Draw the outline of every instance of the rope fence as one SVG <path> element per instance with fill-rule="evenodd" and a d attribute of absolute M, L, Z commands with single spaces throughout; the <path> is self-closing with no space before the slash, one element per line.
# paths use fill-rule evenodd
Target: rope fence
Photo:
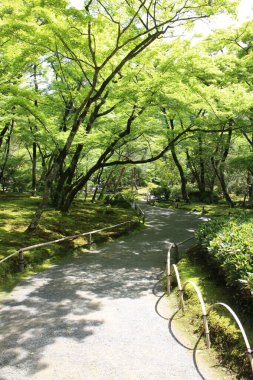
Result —
<path fill-rule="evenodd" d="M 91 231 L 79 234 L 77 234 L 61 238 L 47 242 L 37 244 L 21 248 L 15 252 L 8 256 L 0 260 L 0 264 L 7 261 L 8 260 L 13 257 L 18 255 L 18 257 L 19 271 L 23 272 L 25 263 L 24 258 L 24 252 L 30 251 L 39 248 L 44 247 L 55 244 L 70 240 L 73 240 L 79 238 L 79 237 L 88 236 L 88 242 L 87 246 L 92 244 L 92 235 L 101 232 L 108 230 L 113 229 L 120 226 L 126 225 L 128 224 L 130 228 L 130 226 L 133 221 L 127 221 L 115 225 Z"/>
<path fill-rule="evenodd" d="M 224 303 L 220 302 L 212 304 L 207 311 L 204 301 L 203 297 L 199 288 L 193 281 L 188 280 L 182 285 L 179 271 L 176 264 L 171 264 L 171 257 L 173 253 L 173 249 L 178 248 L 177 246 L 183 243 L 174 244 L 170 243 L 167 255 L 167 261 L 166 265 L 167 289 L 169 295 L 171 293 L 172 275 L 174 271 L 176 277 L 179 295 L 178 296 L 179 300 L 178 305 L 178 309 L 182 311 L 184 315 L 185 310 L 184 293 L 187 286 L 191 285 L 197 294 L 201 308 L 202 312 L 203 324 L 203 330 L 205 334 L 206 340 L 206 345 L 208 349 L 212 346 L 211 345 L 209 327 L 208 318 L 212 310 L 218 307 L 223 307 L 231 314 L 233 318 L 236 322 L 238 326 L 245 343 L 247 349 L 246 353 L 249 359 L 251 367 L 252 373 L 253 375 L 253 351 L 251 347 L 245 331 L 241 322 L 239 318 L 236 314 L 231 307 Z"/>
<path fill-rule="evenodd" d="M 135 202 L 131 203 L 132 208 L 136 211 L 137 215 L 140 219 L 143 224 L 145 223 L 145 214 L 144 212 L 138 204 L 134 201 Z"/>

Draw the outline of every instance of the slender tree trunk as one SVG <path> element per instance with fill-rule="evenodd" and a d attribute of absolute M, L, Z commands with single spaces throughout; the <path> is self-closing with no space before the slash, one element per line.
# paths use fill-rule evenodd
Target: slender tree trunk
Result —
<path fill-rule="evenodd" d="M 41 201 L 29 225 L 26 231 L 31 232 L 36 229 L 39 223 L 41 217 L 44 211 L 48 205 L 49 204 L 50 194 L 52 187 L 53 182 L 59 170 L 59 167 L 61 163 L 56 160 L 57 161 L 53 162 L 51 168 L 48 168 L 48 170 L 47 174 L 45 178 L 45 183 L 43 196 Z"/>
<path fill-rule="evenodd" d="M 3 164 L 1 168 L 0 169 L 0 181 L 2 181 L 4 176 L 4 172 L 8 161 L 10 149 L 11 137 L 13 131 L 14 125 L 14 120 L 13 118 L 10 124 L 10 127 L 9 134 L 6 139 L 5 156 Z M 3 187 L 4 189 L 4 184 Z"/>
<path fill-rule="evenodd" d="M 99 188 L 101 178 L 103 171 L 103 167 L 99 172 L 97 180 L 97 184 L 95 188 L 95 189 L 91 202 L 93 203 L 95 202 L 97 193 Z"/>
<path fill-rule="evenodd" d="M 200 183 L 200 188 L 201 196 L 204 196 L 206 190 L 205 177 L 205 166 L 203 156 L 203 141 L 201 136 L 198 136 L 199 150 L 199 161 L 200 173 L 199 177 Z"/>
<path fill-rule="evenodd" d="M 33 143 L 33 147 L 32 160 L 32 195 L 36 195 L 36 194 L 37 188 L 36 190 L 37 185 L 36 176 L 37 158 L 37 145 L 34 141 Z"/>
<path fill-rule="evenodd" d="M 49 183 L 46 183 L 43 195 L 43 197 L 37 209 L 33 218 L 26 231 L 26 232 L 30 232 L 34 231 L 37 227 L 41 218 L 42 215 L 48 204 L 50 195 L 50 191 L 51 187 Z"/>
<path fill-rule="evenodd" d="M 115 184 L 114 190 L 114 194 L 115 194 L 121 185 L 121 182 L 126 169 L 124 166 L 123 168 L 121 168 L 119 176 Z"/>
<path fill-rule="evenodd" d="M 173 160 L 178 170 L 180 176 L 181 184 L 181 192 L 183 200 L 188 203 L 190 202 L 189 196 L 187 190 L 187 180 L 182 166 L 178 159 L 175 148 L 175 147 L 174 143 L 171 148 L 171 152 Z"/>
<path fill-rule="evenodd" d="M 6 123 L 4 127 L 0 133 L 0 148 L 1 148 L 4 138 L 4 137 L 8 130 L 10 126 L 10 123 L 8 123 L 10 122 Z"/>
<path fill-rule="evenodd" d="M 214 158 L 212 156 L 211 160 L 212 164 L 218 179 L 220 179 L 219 180 L 223 194 L 224 197 L 228 205 L 232 208 L 234 208 L 234 204 L 227 190 L 224 174 L 222 166 L 217 165 L 215 162 Z"/>
<path fill-rule="evenodd" d="M 109 174 L 105 182 L 99 195 L 98 200 L 101 200 L 104 194 L 108 184 L 111 178 L 114 171 L 114 169 L 112 169 Z"/>
<path fill-rule="evenodd" d="M 36 195 L 36 194 L 37 188 L 36 190 L 37 184 L 36 180 L 37 168 L 37 145 L 35 140 L 32 145 L 32 195 Z M 33 67 L 34 87 L 36 93 L 37 93 L 39 88 L 38 89 L 37 72 L 37 66 L 36 63 Z M 34 105 L 36 109 L 38 106 L 38 102 L 36 98 L 34 101 Z M 34 129 L 37 130 L 37 126 L 35 124 Z"/>

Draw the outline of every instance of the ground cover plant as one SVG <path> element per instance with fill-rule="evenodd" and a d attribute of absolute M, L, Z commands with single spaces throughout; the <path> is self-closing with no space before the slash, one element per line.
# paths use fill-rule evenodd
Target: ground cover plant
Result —
<path fill-rule="evenodd" d="M 219 274 L 225 279 L 226 285 L 239 290 L 243 297 L 248 298 L 252 303 L 253 289 L 253 217 L 252 213 L 242 213 L 244 214 L 215 218 L 200 226 L 196 234 L 197 240 L 207 258 L 209 263 L 217 269 Z"/>
<path fill-rule="evenodd" d="M 43 215 L 40 226 L 37 230 L 32 233 L 25 232 L 29 223 L 29 219 L 38 205 L 40 198 L 26 195 L 8 194 L 1 194 L 0 205 L 0 260 L 16 251 L 20 248 L 56 239 L 63 237 L 99 229 L 121 223 L 129 220 L 133 221 L 131 228 L 138 226 L 139 222 L 135 212 L 131 208 L 113 207 L 100 202 L 94 203 L 76 200 L 68 214 L 64 214 L 49 207 Z M 87 237 L 82 237 L 71 241 L 67 241 L 56 245 L 39 248 L 33 251 L 27 252 L 25 255 L 27 270 L 34 268 L 35 266 L 56 255 L 58 258 L 75 255 L 75 249 L 88 243 Z M 10 261 L 0 264 L 0 285 L 6 285 L 13 275 L 13 269 L 17 271 L 17 256 Z M 98 242 L 115 237 L 129 230 L 129 225 L 95 234 L 93 239 Z"/>
<path fill-rule="evenodd" d="M 218 302 L 223 302 L 231 306 L 239 317 L 244 327 L 251 345 L 253 344 L 253 337 L 251 325 L 251 320 L 252 310 L 243 310 L 236 300 L 233 293 L 230 289 L 226 288 L 222 282 L 217 279 L 217 272 L 207 269 L 206 265 L 199 257 L 200 252 L 194 247 L 179 261 L 178 266 L 182 283 L 184 283 L 188 280 L 194 281 L 199 288 L 203 296 L 207 310 L 211 304 Z M 218 308 L 212 312 L 208 318 L 209 322 L 211 346 L 216 350 L 220 363 L 233 372 L 238 379 L 250 379 L 252 375 L 248 358 L 245 352 L 246 348 L 238 328 L 230 314 L 222 308 Z M 200 336 L 202 329 L 202 311 L 196 294 L 192 288 L 188 286 L 185 291 L 186 311 L 183 323 L 185 325 L 185 318 L 192 327 L 192 332 L 196 335 L 196 339 Z"/>

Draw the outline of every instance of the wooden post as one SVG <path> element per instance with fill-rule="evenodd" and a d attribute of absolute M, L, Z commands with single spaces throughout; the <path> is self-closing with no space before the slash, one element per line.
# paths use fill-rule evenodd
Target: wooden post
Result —
<path fill-rule="evenodd" d="M 24 262 L 25 264 L 24 259 L 24 253 L 21 251 L 19 251 L 18 261 L 19 267 L 19 271 L 22 272 L 24 271 Z"/>

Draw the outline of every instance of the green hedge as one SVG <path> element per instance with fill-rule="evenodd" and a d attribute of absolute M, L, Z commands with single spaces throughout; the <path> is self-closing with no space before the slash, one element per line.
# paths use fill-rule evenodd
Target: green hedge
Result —
<path fill-rule="evenodd" d="M 207 255 L 225 279 L 227 285 L 239 287 L 248 295 L 253 296 L 253 219 L 252 215 L 242 215 L 238 216 L 229 216 L 213 219 L 200 226 L 196 233 L 197 240 L 200 245 L 206 249 Z"/>

